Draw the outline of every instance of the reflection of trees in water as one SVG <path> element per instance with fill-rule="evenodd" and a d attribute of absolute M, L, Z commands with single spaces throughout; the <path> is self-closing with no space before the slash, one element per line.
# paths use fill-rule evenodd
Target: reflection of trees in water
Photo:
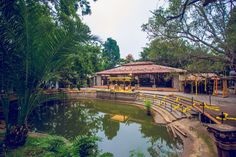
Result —
<path fill-rule="evenodd" d="M 108 114 L 104 115 L 104 116 L 102 120 L 103 124 L 102 124 L 105 135 L 109 140 L 111 140 L 116 136 L 118 131 L 119 131 L 120 126 L 119 122 L 118 122 L 111 120 L 111 115 Z"/>
<path fill-rule="evenodd" d="M 112 140 L 117 134 L 120 128 L 120 122 L 111 119 L 112 115 L 127 115 L 129 120 L 125 121 L 125 125 L 129 125 L 135 122 L 136 123 L 140 124 L 140 131 L 144 138 L 148 140 L 150 147 L 147 149 L 151 156 L 167 156 L 164 154 L 170 154 L 171 157 L 178 152 L 182 151 L 182 145 L 181 141 L 175 141 L 167 131 L 166 127 L 162 126 L 158 126 L 152 125 L 150 117 L 147 117 L 144 111 L 141 110 L 132 106 L 118 105 L 114 105 L 107 102 L 101 101 L 102 102 L 90 100 L 88 101 L 72 102 L 60 103 L 56 103 L 53 105 L 49 104 L 38 108 L 34 113 L 33 111 L 34 116 L 31 117 L 31 122 L 28 123 L 35 125 L 33 127 L 37 128 L 42 131 L 53 134 L 56 134 L 64 136 L 69 139 L 79 135 L 95 135 L 99 133 L 99 131 L 103 131 L 108 140 Z"/>
<path fill-rule="evenodd" d="M 141 133 L 145 136 L 143 137 L 148 138 L 151 145 L 148 149 L 149 154 L 153 157 L 166 156 L 172 156 L 176 155 L 176 152 L 182 152 L 183 146 L 183 145 L 180 139 L 169 138 L 172 136 L 168 133 L 166 127 L 162 126 L 158 126 L 147 124 L 141 124 Z"/>
<path fill-rule="evenodd" d="M 166 141 L 164 139 L 160 138 L 148 148 L 148 153 L 149 151 L 150 156 L 155 157 L 170 157 L 168 156 L 174 157 L 178 157 L 181 152 L 182 152 L 183 148 L 182 144 L 178 142 L 177 143 L 176 145 L 170 144 L 172 145 L 168 145 Z"/>
<path fill-rule="evenodd" d="M 87 108 L 82 106 L 81 104 L 79 108 L 77 103 L 72 103 L 60 104 L 56 103 L 58 104 L 48 106 L 44 106 L 39 108 L 34 112 L 33 111 L 34 116 L 32 116 L 32 123 L 30 123 L 35 125 L 33 126 L 37 128 L 40 130 L 54 134 L 56 133 L 64 136 L 68 138 L 73 138 L 70 136 L 85 135 L 95 135 L 102 127 L 102 120 L 101 122 L 102 117 L 97 111 L 91 108 Z"/>

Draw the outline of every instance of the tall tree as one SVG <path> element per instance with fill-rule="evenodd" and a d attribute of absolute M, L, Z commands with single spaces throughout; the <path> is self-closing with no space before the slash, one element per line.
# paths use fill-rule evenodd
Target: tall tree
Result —
<path fill-rule="evenodd" d="M 103 45 L 104 49 L 103 47 L 103 52 L 102 56 L 104 60 L 104 67 L 105 69 L 109 69 L 114 67 L 116 66 L 120 59 L 120 50 L 118 45 L 116 41 L 117 40 L 111 39 L 113 38 L 108 38 L 104 44 Z"/>
<path fill-rule="evenodd" d="M 223 66 L 223 65 L 220 60 L 218 61 L 205 60 L 205 58 L 213 58 L 214 56 L 213 54 L 209 53 L 207 49 L 194 47 L 192 46 L 187 42 L 183 40 L 178 39 L 177 41 L 176 39 L 170 40 L 162 40 L 157 38 L 157 39 L 152 40 L 148 47 L 144 48 L 143 52 L 141 52 L 141 60 L 150 60 L 155 62 L 158 64 L 174 67 L 183 68 L 189 71 L 190 72 L 210 72 L 221 71 Z M 204 56 L 203 60 L 202 58 L 201 60 L 200 56 Z"/>
<path fill-rule="evenodd" d="M 202 6 L 202 2 L 197 2 L 185 8 L 185 14 L 183 14 L 181 19 L 175 18 L 169 21 L 169 17 L 179 14 L 179 10 L 183 5 L 185 1 L 179 0 L 169 1 L 169 5 L 165 8 L 159 8 L 153 12 L 155 14 L 149 20 L 147 24 L 143 25 L 143 30 L 147 31 L 151 38 L 170 39 L 183 39 L 190 42 L 193 45 L 197 45 L 204 46 L 210 49 L 214 54 L 213 58 L 206 57 L 207 60 L 211 59 L 213 60 L 220 59 L 231 69 L 235 67 L 235 53 L 232 49 L 232 45 L 227 39 L 227 27 L 229 23 L 230 19 L 233 19 L 233 14 L 235 6 L 235 2 L 230 3 L 226 3 L 219 1 L 210 4 L 206 6 Z M 230 32 L 233 37 L 235 32 Z M 201 56 L 202 59 L 205 56 Z M 236 41 L 231 41 L 235 43 Z"/>
<path fill-rule="evenodd" d="M 71 59 L 70 63 L 60 69 L 59 74 L 59 80 L 61 87 L 68 87 L 68 86 L 72 87 L 76 87 L 80 88 L 82 86 L 87 86 L 87 82 L 94 73 L 103 70 L 102 67 L 101 49 L 100 47 L 89 44 L 83 46 L 78 48 L 77 53 L 75 53 L 72 57 L 71 55 Z"/>
<path fill-rule="evenodd" d="M 58 72 L 60 68 L 64 66 L 71 61 L 72 56 L 78 51 L 78 47 L 83 46 L 90 38 L 90 32 L 88 27 L 82 23 L 79 17 L 76 13 L 76 9 L 74 6 L 74 1 L 64 4 L 64 2 L 69 2 L 64 0 L 57 1 L 59 6 L 52 10 L 51 9 L 52 5 L 46 5 L 40 0 L 36 1 L 30 0 L 14 0 L 10 1 L 6 0 L 2 0 L 0 3 L 0 52 L 1 64 L 0 73 L 1 91 L 2 93 L 0 98 L 3 108 L 6 125 L 6 137 L 5 141 L 8 146 L 14 145 L 15 146 L 24 144 L 28 132 L 27 123 L 28 116 L 35 106 L 40 105 L 41 103 L 54 98 L 46 95 L 42 89 L 46 83 L 53 79 Z M 17 102 L 17 115 L 16 122 L 10 122 L 8 118 L 15 115 L 10 115 L 11 111 L 11 107 L 10 102 L 13 94 L 16 98 Z"/>

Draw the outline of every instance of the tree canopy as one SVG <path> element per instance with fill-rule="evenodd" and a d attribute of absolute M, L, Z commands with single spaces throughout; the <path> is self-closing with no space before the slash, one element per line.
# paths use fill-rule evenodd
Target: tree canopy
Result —
<path fill-rule="evenodd" d="M 70 75 L 76 75 L 72 77 L 72 82 L 78 82 L 85 78 L 97 68 L 93 66 L 98 63 L 97 57 L 99 57 L 100 49 L 92 44 L 93 37 L 90 32 L 89 27 L 82 22 L 80 18 L 79 11 L 83 14 L 89 13 L 89 7 L 87 1 L 77 0 L 73 0 L 69 1 L 65 0 L 54 1 L 38 0 L 4 0 L 0 2 L 0 83 L 1 92 L 0 99 L 3 108 L 7 129 L 6 134 L 12 132 L 15 126 L 26 126 L 28 116 L 35 106 L 39 105 L 46 101 L 57 98 L 56 96 L 46 96 L 43 90 L 50 82 L 58 80 L 62 77 Z M 9 115 L 11 110 L 10 102 L 12 94 L 16 97 L 17 103 L 17 116 L 15 122 L 9 122 L 8 118 L 14 115 Z M 21 137 L 6 136 L 12 138 L 25 139 Z M 22 143 L 22 141 L 13 141 L 14 142 Z M 15 136 L 21 136 L 16 132 Z M 88 10 L 85 13 L 86 5 Z M 10 138 L 5 141 L 12 141 Z M 25 136 L 23 132 L 22 136 Z"/>
<path fill-rule="evenodd" d="M 111 38 L 107 38 L 107 39 L 103 45 L 103 49 L 102 56 L 104 60 L 104 69 L 108 69 L 112 68 L 116 66 L 120 59 L 120 50 L 118 45 L 116 41 L 117 40 L 115 40 Z"/>
<path fill-rule="evenodd" d="M 235 68 L 236 57 L 236 52 L 232 43 L 236 43 L 235 37 L 236 35 L 234 31 L 227 31 L 233 28 L 235 22 L 234 18 L 235 6 L 234 2 L 230 3 L 225 3 L 222 1 L 217 1 L 206 6 L 203 6 L 202 2 L 197 2 L 185 8 L 185 14 L 183 14 L 181 19 L 177 18 L 174 18 L 170 21 L 168 17 L 179 14 L 179 10 L 183 5 L 185 1 L 179 0 L 173 0 L 175 1 L 170 1 L 168 6 L 164 8 L 161 7 L 153 11 L 153 15 L 146 24 L 142 26 L 143 30 L 146 31 L 151 39 L 169 40 L 169 41 L 177 39 L 185 40 L 189 43 L 194 47 L 198 47 L 200 48 L 207 49 L 211 56 L 209 59 L 209 55 L 200 55 L 199 58 L 207 60 L 217 61 L 220 60 L 224 63 L 226 69 L 231 69 Z"/>
<path fill-rule="evenodd" d="M 211 58 L 209 59 L 216 57 L 212 54 L 210 52 L 209 54 L 207 49 L 194 47 L 187 42 L 183 40 L 179 39 L 167 40 L 162 40 L 158 38 L 153 40 L 152 40 L 148 47 L 144 48 L 143 52 L 140 53 L 141 60 L 149 60 L 153 61 L 157 64 L 162 65 L 173 67 L 182 68 L 187 70 L 191 72 L 211 72 L 222 71 L 223 69 L 223 65 L 221 61 L 222 60 L 207 60 L 204 58 Z M 205 56 L 201 59 L 200 56 Z"/>

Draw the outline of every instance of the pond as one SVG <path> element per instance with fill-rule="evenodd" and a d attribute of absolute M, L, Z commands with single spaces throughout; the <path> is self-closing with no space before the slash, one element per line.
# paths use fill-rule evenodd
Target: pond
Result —
<path fill-rule="evenodd" d="M 98 142 L 99 149 L 105 152 L 111 152 L 116 157 L 128 157 L 131 152 L 142 152 L 147 157 L 154 157 L 161 156 L 165 157 L 169 156 L 171 157 L 180 156 L 180 154 L 183 150 L 183 145 L 181 139 L 174 139 L 164 126 L 156 125 L 151 117 L 146 115 L 146 112 L 138 107 L 112 101 L 98 100 L 78 100 L 80 101 L 63 102 L 46 105 L 37 109 L 33 114 L 35 115 L 30 118 L 30 123 L 33 129 L 40 132 L 45 132 L 51 134 L 64 136 L 66 138 L 71 140 L 78 135 L 94 135 L 102 138 L 102 142 Z"/>

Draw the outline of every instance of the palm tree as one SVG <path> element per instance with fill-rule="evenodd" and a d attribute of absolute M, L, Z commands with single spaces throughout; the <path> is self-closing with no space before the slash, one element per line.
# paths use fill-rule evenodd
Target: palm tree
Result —
<path fill-rule="evenodd" d="M 0 57 L 2 61 L 0 66 L 1 96 L 0 98 L 3 108 L 6 125 L 6 130 L 5 143 L 9 146 L 16 146 L 24 144 L 28 132 L 27 123 L 27 119 L 32 110 L 37 106 L 50 99 L 54 99 L 55 97 L 45 95 L 43 88 L 48 82 L 57 76 L 57 73 L 62 66 L 71 61 L 75 52 L 78 52 L 79 47 L 89 39 L 89 28 L 81 22 L 78 16 L 65 14 L 63 11 L 57 11 L 57 14 L 51 12 L 47 5 L 38 1 L 28 0 L 11 0 L 13 1 L 4 0 L 0 1 Z M 11 110 L 10 100 L 13 94 L 17 101 L 17 120 L 14 124 L 9 121 Z M 71 6 L 62 6 L 65 8 L 71 9 Z"/>

